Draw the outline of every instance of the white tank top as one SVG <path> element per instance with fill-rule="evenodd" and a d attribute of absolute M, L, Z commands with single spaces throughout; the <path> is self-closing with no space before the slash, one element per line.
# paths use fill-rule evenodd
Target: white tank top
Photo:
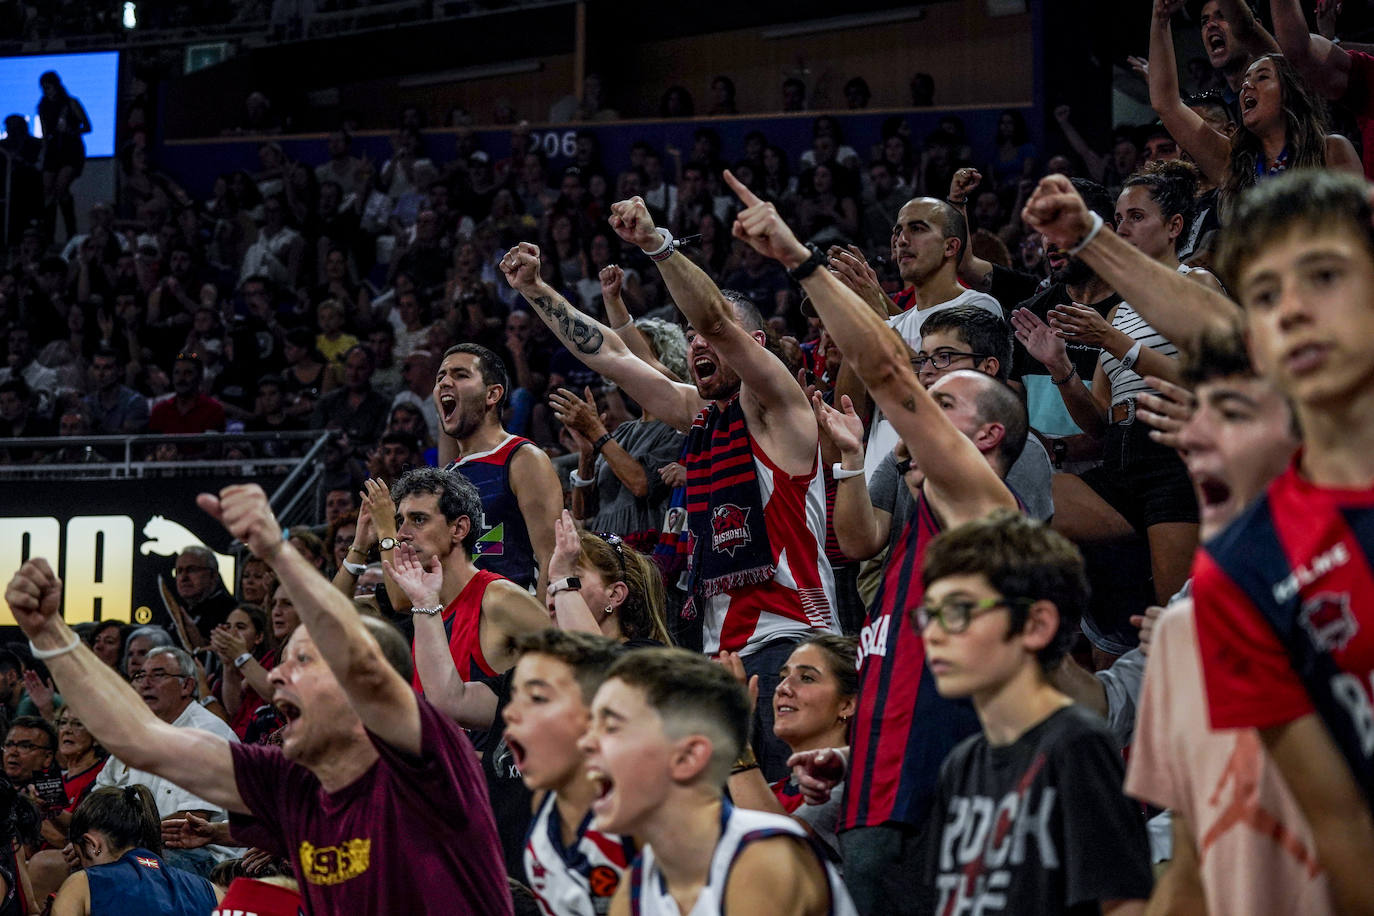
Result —
<path fill-rule="evenodd" d="M 722 812 L 722 833 L 712 857 L 707 880 L 688 916 L 722 916 L 727 884 L 733 865 L 745 846 L 756 841 L 778 836 L 793 836 L 803 840 L 815 854 L 818 862 L 825 870 L 831 898 L 829 912 L 833 916 L 857 916 L 857 912 L 835 868 L 813 844 L 803 828 L 792 818 L 781 815 L 737 808 L 726 799 Z M 645 845 L 630 872 L 631 916 L 683 916 L 656 864 L 651 846 Z"/>
<path fill-rule="evenodd" d="M 524 852 L 524 863 L 529 885 L 539 899 L 543 911 L 550 916 L 604 916 L 609 910 L 611 900 L 635 852 L 635 845 L 631 839 L 595 831 L 590 827 L 591 815 L 590 810 L 579 826 L 575 841 L 571 848 L 565 848 L 562 841 L 562 827 L 554 793 L 548 792 L 530 826 Z"/>

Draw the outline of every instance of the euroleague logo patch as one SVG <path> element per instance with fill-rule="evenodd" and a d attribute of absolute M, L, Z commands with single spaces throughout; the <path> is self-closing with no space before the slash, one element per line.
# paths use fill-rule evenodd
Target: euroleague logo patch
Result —
<path fill-rule="evenodd" d="M 747 525 L 750 509 L 727 503 L 717 507 L 712 512 L 711 522 L 712 530 L 712 546 L 715 551 L 726 552 L 733 557 L 736 549 L 750 543 L 751 538 Z"/>
<path fill-rule="evenodd" d="M 588 886 L 593 897 L 611 898 L 617 890 L 620 880 L 620 873 L 615 869 L 604 865 L 593 868 L 588 875 Z"/>
<path fill-rule="evenodd" d="M 1345 593 L 1322 592 L 1312 597 L 1303 604 L 1299 619 L 1302 626 L 1315 646 L 1325 652 L 1339 651 L 1347 645 L 1359 628 L 1351 609 L 1349 595 Z"/>

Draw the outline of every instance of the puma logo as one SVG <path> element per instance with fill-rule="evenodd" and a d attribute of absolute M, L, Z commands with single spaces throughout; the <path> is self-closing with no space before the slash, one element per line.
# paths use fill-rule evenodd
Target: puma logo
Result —
<path fill-rule="evenodd" d="M 143 535 L 149 539 L 140 545 L 140 553 L 145 556 L 152 554 L 175 557 L 189 546 L 207 546 L 189 530 L 180 524 L 159 515 L 154 515 L 143 528 Z M 220 575 L 227 587 L 232 591 L 236 582 L 236 572 L 237 560 L 234 556 L 216 553 L 217 563 Z"/>

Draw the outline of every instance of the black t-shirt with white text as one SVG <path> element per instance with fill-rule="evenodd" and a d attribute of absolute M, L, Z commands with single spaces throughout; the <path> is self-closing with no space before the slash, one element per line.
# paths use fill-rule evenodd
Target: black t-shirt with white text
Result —
<path fill-rule="evenodd" d="M 1078 706 L 1066 706 L 1033 727 L 1012 744 L 994 748 L 982 734 L 972 736 L 953 750 L 943 764 L 928 849 L 924 884 L 934 896 L 932 912 L 941 916 L 969 913 L 1064 914 L 1097 914 L 1102 900 L 1148 899 L 1153 885 L 1149 849 L 1141 808 L 1123 795 L 1124 766 L 1111 735 L 1099 718 Z"/>

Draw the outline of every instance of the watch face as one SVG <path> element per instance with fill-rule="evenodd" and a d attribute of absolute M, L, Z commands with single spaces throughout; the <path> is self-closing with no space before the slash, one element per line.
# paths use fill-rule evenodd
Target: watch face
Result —
<path fill-rule="evenodd" d="M 397 545 L 397 541 L 393 538 L 388 537 L 382 539 L 379 543 L 380 548 L 383 550 L 393 550 Z"/>

